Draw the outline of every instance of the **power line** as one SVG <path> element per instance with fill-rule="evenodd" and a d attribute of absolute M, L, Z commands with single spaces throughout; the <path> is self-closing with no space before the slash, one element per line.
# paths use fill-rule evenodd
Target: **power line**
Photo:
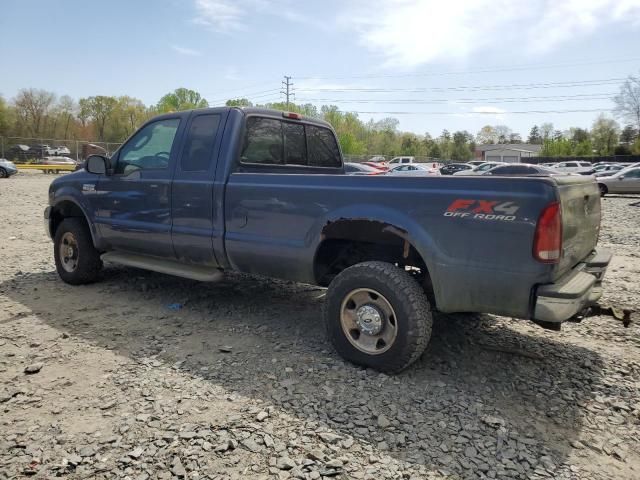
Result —
<path fill-rule="evenodd" d="M 539 110 L 517 111 L 471 111 L 451 112 L 417 111 L 366 111 L 338 110 L 344 113 L 365 114 L 405 115 L 441 115 L 458 116 L 479 114 L 494 115 L 525 114 L 548 114 L 579 113 L 589 113 L 609 111 L 611 109 L 577 109 L 575 110 Z"/>
<path fill-rule="evenodd" d="M 433 72 L 418 73 L 398 74 L 370 74 L 339 76 L 318 76 L 296 77 L 301 80 L 353 79 L 380 78 L 404 78 L 433 76 L 462 75 L 480 73 L 490 73 L 542 69 L 583 66 L 634 62 L 640 60 L 640 56 L 626 59 L 614 59 L 576 62 L 572 63 L 540 64 L 528 64 L 481 69 L 461 71 Z"/>
<path fill-rule="evenodd" d="M 492 85 L 470 85 L 447 87 L 425 87 L 403 88 L 367 87 L 309 88 L 298 88 L 299 91 L 314 92 L 357 92 L 378 93 L 401 92 L 454 91 L 481 91 L 522 90 L 533 89 L 579 87 L 596 86 L 618 84 L 626 78 L 611 78 L 609 79 L 576 81 L 518 84 Z"/>
<path fill-rule="evenodd" d="M 326 98 L 303 98 L 299 100 L 302 102 L 321 102 L 344 103 L 365 103 L 388 104 L 400 104 L 404 103 L 413 104 L 463 103 L 493 102 L 500 103 L 524 103 L 554 101 L 578 101 L 607 100 L 612 98 L 615 93 L 599 93 L 597 94 L 581 94 L 571 95 L 549 96 L 511 97 L 466 98 L 434 99 L 421 99 L 417 98 L 411 99 L 348 99 Z"/>

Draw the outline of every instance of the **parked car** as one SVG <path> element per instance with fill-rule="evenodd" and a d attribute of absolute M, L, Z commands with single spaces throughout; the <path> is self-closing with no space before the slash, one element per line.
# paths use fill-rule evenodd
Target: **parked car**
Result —
<path fill-rule="evenodd" d="M 640 167 L 634 167 L 632 168 L 627 168 L 606 177 L 597 177 L 598 186 L 602 197 L 610 193 L 640 194 Z"/>
<path fill-rule="evenodd" d="M 596 249 L 601 217 L 601 200 L 595 178 L 572 176 L 517 178 L 432 177 L 400 178 L 389 174 L 369 177 L 345 175 L 337 138 L 329 123 L 292 113 L 254 108 L 223 107 L 168 113 L 149 120 L 110 157 L 91 155 L 85 169 L 57 178 L 50 184 L 44 216 L 46 230 L 53 240 L 53 253 L 58 276 L 71 286 L 97 281 L 104 261 L 204 281 L 219 281 L 226 271 L 238 271 L 329 287 L 325 295 L 324 319 L 329 340 L 346 360 L 393 374 L 405 368 L 421 356 L 432 332 L 432 312 L 481 312 L 531 320 L 554 330 L 602 296 L 602 280 L 612 254 Z"/>
<path fill-rule="evenodd" d="M 594 173 L 594 168 L 592 164 L 588 162 L 582 161 L 566 161 L 557 163 L 553 168 L 563 172 L 570 173 L 577 173 L 583 175 L 589 175 Z"/>
<path fill-rule="evenodd" d="M 440 173 L 443 175 L 452 175 L 458 171 L 469 170 L 473 168 L 470 164 L 466 163 L 450 163 L 445 165 L 440 168 Z"/>
<path fill-rule="evenodd" d="M 360 163 L 348 162 L 344 164 L 344 170 L 346 174 L 353 175 L 379 175 L 385 173 L 381 170 L 366 164 Z"/>
<path fill-rule="evenodd" d="M 379 155 L 371 157 L 368 161 L 370 162 L 385 163 L 386 163 L 386 158 L 383 156 Z"/>
<path fill-rule="evenodd" d="M 507 163 L 509 164 L 499 165 L 489 169 L 481 175 L 512 176 L 547 175 L 545 176 L 554 175 L 561 175 L 565 173 L 559 172 L 551 168 L 541 166 L 541 165 L 518 163 Z"/>
<path fill-rule="evenodd" d="M 0 158 L 0 178 L 7 178 L 17 173 L 18 169 L 14 163 L 4 158 Z"/>
<path fill-rule="evenodd" d="M 68 157 L 60 156 L 48 156 L 44 157 L 40 163 L 47 165 L 76 165 L 76 161 Z"/>
<path fill-rule="evenodd" d="M 393 158 L 388 162 L 390 167 L 400 164 L 407 164 L 414 163 L 415 161 L 415 157 L 411 156 L 398 156 L 400 157 L 395 157 Z"/>
<path fill-rule="evenodd" d="M 475 161 L 470 161 L 466 162 L 467 164 L 473 166 L 471 167 L 475 167 L 487 162 L 480 160 L 481 161 L 477 161 L 473 160 Z"/>
<path fill-rule="evenodd" d="M 413 163 L 415 164 L 400 165 L 393 168 L 387 172 L 387 175 L 398 176 L 439 176 L 440 172 L 437 168 L 433 168 L 429 166 L 417 163 Z"/>
<path fill-rule="evenodd" d="M 19 160 L 25 160 L 31 156 L 30 149 L 31 148 L 27 145 L 22 144 L 18 144 L 13 146 L 7 151 L 9 158 Z"/>
<path fill-rule="evenodd" d="M 484 162 L 474 167 L 470 170 L 465 170 L 457 172 L 453 174 L 454 176 L 471 175 L 481 175 L 487 171 L 499 165 L 504 165 L 504 162 Z"/>
<path fill-rule="evenodd" d="M 558 163 L 556 162 L 546 162 L 548 163 L 544 163 L 540 164 L 541 166 L 548 167 L 552 167 L 556 165 Z"/>
<path fill-rule="evenodd" d="M 71 153 L 70 149 L 66 146 L 62 145 L 54 147 L 51 150 L 53 151 L 52 155 L 62 156 L 66 156 L 71 154 Z"/>
<path fill-rule="evenodd" d="M 595 168 L 594 176 L 598 177 L 603 177 L 610 176 L 626 168 L 624 165 L 602 165 Z"/>
<path fill-rule="evenodd" d="M 46 155 L 54 155 L 54 149 L 47 144 L 36 144 L 29 147 L 29 153 L 36 158 L 40 158 Z"/>
<path fill-rule="evenodd" d="M 389 166 L 385 163 L 380 162 L 376 162 L 366 161 L 368 162 L 363 162 L 360 164 L 366 165 L 377 170 L 382 173 L 387 171 L 389 170 Z"/>

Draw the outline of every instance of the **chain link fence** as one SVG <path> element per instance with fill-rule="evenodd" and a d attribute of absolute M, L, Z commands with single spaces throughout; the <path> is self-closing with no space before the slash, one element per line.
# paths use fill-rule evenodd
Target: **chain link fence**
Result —
<path fill-rule="evenodd" d="M 95 154 L 105 154 L 109 155 L 115 151 L 122 143 L 117 143 L 70 139 L 59 139 L 28 137 L 0 137 L 0 158 L 5 158 L 18 164 L 31 163 L 37 163 L 47 157 L 65 157 L 80 162 L 84 161 L 88 155 Z"/>

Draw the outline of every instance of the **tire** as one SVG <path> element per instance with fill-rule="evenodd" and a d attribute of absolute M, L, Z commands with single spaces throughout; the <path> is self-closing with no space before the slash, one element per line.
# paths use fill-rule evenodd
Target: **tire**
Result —
<path fill-rule="evenodd" d="M 333 279 L 327 291 L 325 309 L 325 319 L 328 336 L 337 352 L 345 359 L 353 363 L 387 373 L 396 373 L 406 368 L 418 359 L 425 349 L 431 336 L 432 324 L 431 308 L 427 296 L 421 287 L 410 274 L 392 264 L 378 261 L 370 261 L 357 264 L 344 270 Z"/>
<path fill-rule="evenodd" d="M 598 184 L 598 185 L 600 192 L 600 196 L 603 197 L 608 193 L 608 189 L 606 185 L 602 184 Z"/>
<path fill-rule="evenodd" d="M 98 278 L 102 265 L 99 252 L 95 248 L 87 225 L 82 218 L 65 218 L 57 228 L 54 239 L 54 256 L 57 273 L 64 282 L 73 285 L 80 285 L 94 282 Z"/>
<path fill-rule="evenodd" d="M 0 168 L 0 178 L 8 178 L 8 175 L 5 169 L 4 168 Z"/>

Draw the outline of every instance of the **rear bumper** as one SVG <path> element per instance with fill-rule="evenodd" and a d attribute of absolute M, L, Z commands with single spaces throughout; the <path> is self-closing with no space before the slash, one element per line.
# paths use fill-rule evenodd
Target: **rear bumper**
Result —
<path fill-rule="evenodd" d="M 597 301 L 602 295 L 602 280 L 612 256 L 609 251 L 600 250 L 593 253 L 555 283 L 538 286 L 535 293 L 535 302 L 533 319 L 542 322 L 560 323 L 569 319 Z"/>

